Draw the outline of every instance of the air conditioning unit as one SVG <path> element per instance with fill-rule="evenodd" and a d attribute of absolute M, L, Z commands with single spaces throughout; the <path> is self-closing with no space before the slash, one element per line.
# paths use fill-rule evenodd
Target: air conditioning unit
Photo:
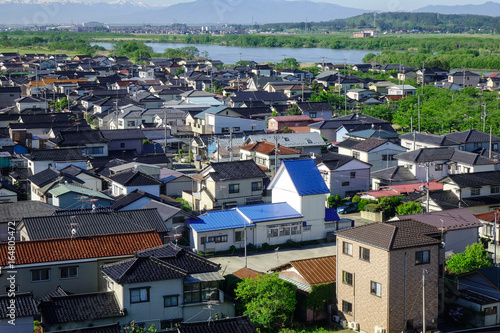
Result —
<path fill-rule="evenodd" d="M 333 315 L 333 317 L 332 317 L 334 322 L 338 323 L 340 319 L 339 316 Z"/>
<path fill-rule="evenodd" d="M 349 328 L 352 330 L 358 331 L 359 329 L 359 324 L 356 322 L 349 322 L 348 327 Z"/>
<path fill-rule="evenodd" d="M 377 326 L 375 326 L 374 333 L 386 333 L 386 330 L 384 328 Z"/>
<path fill-rule="evenodd" d="M 340 324 L 343 329 L 344 327 L 344 329 L 348 327 L 348 322 L 347 324 L 346 320 L 340 320 Z"/>

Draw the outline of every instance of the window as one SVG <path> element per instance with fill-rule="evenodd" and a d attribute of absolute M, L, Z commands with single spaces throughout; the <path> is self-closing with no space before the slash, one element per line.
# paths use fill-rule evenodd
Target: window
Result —
<path fill-rule="evenodd" d="M 497 307 L 495 306 L 491 307 L 484 308 L 485 314 L 486 315 L 496 315 L 497 313 Z"/>
<path fill-rule="evenodd" d="M 86 154 L 90 155 L 103 154 L 104 148 L 102 147 L 87 147 L 86 150 Z"/>
<path fill-rule="evenodd" d="M 235 231 L 235 237 L 234 235 L 235 241 L 236 242 L 243 242 L 244 240 L 244 231 Z"/>
<path fill-rule="evenodd" d="M 353 274 L 345 271 L 343 271 L 343 276 L 342 281 L 343 283 L 348 285 L 351 286 L 353 285 Z"/>
<path fill-rule="evenodd" d="M 120 148 L 125 148 L 125 143 L 121 142 L 123 143 L 120 143 Z"/>
<path fill-rule="evenodd" d="M 385 161 L 393 161 L 394 159 L 394 155 L 382 155 L 382 160 Z"/>
<path fill-rule="evenodd" d="M 479 187 L 475 187 L 477 188 L 471 188 L 471 196 L 479 196 L 481 191 L 481 188 Z"/>
<path fill-rule="evenodd" d="M 271 226 L 273 227 L 268 227 L 267 232 L 267 237 L 270 238 L 274 237 L 278 237 L 279 233 L 279 228 L 276 226 Z"/>
<path fill-rule="evenodd" d="M 229 127 L 223 127 L 221 130 L 222 133 L 229 133 Z"/>
<path fill-rule="evenodd" d="M 239 184 L 230 184 L 229 187 L 229 193 L 239 193 Z"/>
<path fill-rule="evenodd" d="M 372 295 L 381 296 L 381 284 L 373 281 L 371 281 L 371 285 L 370 292 Z"/>
<path fill-rule="evenodd" d="M 149 287 L 145 287 L 143 288 L 138 288 L 130 289 L 130 303 L 134 303 L 149 302 L 150 298 L 149 297 Z"/>
<path fill-rule="evenodd" d="M 498 143 L 493 143 L 492 146 L 492 150 L 494 151 L 498 151 Z"/>
<path fill-rule="evenodd" d="M 356 172 L 350 172 L 350 178 L 353 179 L 356 177 Z"/>
<path fill-rule="evenodd" d="M 38 270 L 32 270 L 31 272 L 32 278 L 32 282 L 48 281 L 50 278 L 50 274 L 49 269 L 40 269 Z"/>
<path fill-rule="evenodd" d="M 352 303 L 348 302 L 344 300 L 342 302 L 342 312 L 343 312 L 349 315 L 352 315 Z"/>
<path fill-rule="evenodd" d="M 233 127 L 233 132 L 240 132 L 240 127 Z"/>
<path fill-rule="evenodd" d="M 164 296 L 164 307 L 169 307 L 178 306 L 178 295 L 171 295 L 167 296 Z"/>
<path fill-rule="evenodd" d="M 63 279 L 77 278 L 78 276 L 78 267 L 76 266 L 72 266 L 74 267 L 62 267 L 60 270 L 60 278 Z"/>
<path fill-rule="evenodd" d="M 127 127 L 134 127 L 135 125 L 135 121 L 127 121 Z"/>
<path fill-rule="evenodd" d="M 279 235 L 282 236 L 289 236 L 291 234 L 291 230 L 290 225 L 281 225 L 279 229 Z"/>
<path fill-rule="evenodd" d="M 110 291 L 114 290 L 114 282 L 107 280 L 106 279 L 107 286 L 107 290 Z"/>
<path fill-rule="evenodd" d="M 228 240 L 228 236 L 226 235 L 221 235 L 217 236 L 212 236 L 208 237 L 208 242 L 212 242 L 219 243 L 227 242 Z"/>
<path fill-rule="evenodd" d="M 353 256 L 352 255 L 353 247 L 352 243 L 344 242 L 343 243 L 343 253 L 349 255 Z"/>
<path fill-rule="evenodd" d="M 342 182 L 342 184 L 340 185 L 345 186 L 349 186 L 350 184 L 350 182 Z"/>
<path fill-rule="evenodd" d="M 491 194 L 496 194 L 500 193 L 500 186 L 491 186 L 490 191 Z"/>
<path fill-rule="evenodd" d="M 317 117 L 317 113 L 315 112 L 310 112 L 309 115 L 310 118 L 316 118 Z"/>
<path fill-rule="evenodd" d="M 370 250 L 366 248 L 362 247 L 360 247 L 360 251 L 359 258 L 366 261 L 370 261 Z"/>
<path fill-rule="evenodd" d="M 183 216 L 176 216 L 178 217 L 173 217 L 172 219 L 172 223 L 175 224 L 181 224 L 185 222 L 185 217 Z"/>
<path fill-rule="evenodd" d="M 206 242 L 206 237 L 204 236 L 205 237 L 201 237 L 200 240 L 201 245 L 204 245 Z"/>
<path fill-rule="evenodd" d="M 353 151 L 352 156 L 357 159 L 361 158 L 360 157 L 360 153 L 355 151 Z"/>
<path fill-rule="evenodd" d="M 205 281 L 207 282 L 185 283 L 184 286 L 184 303 L 192 303 L 213 300 L 217 300 L 219 296 L 218 293 L 218 281 Z"/>
<path fill-rule="evenodd" d="M 252 182 L 252 191 L 258 191 L 262 190 L 262 182 Z"/>
<path fill-rule="evenodd" d="M 443 169 L 443 165 L 441 164 L 436 164 L 435 167 L 435 171 L 442 171 Z"/>
<path fill-rule="evenodd" d="M 430 252 L 429 250 L 426 250 L 422 251 L 417 251 L 415 255 L 415 264 L 417 265 L 422 264 L 426 264 L 430 262 Z"/>

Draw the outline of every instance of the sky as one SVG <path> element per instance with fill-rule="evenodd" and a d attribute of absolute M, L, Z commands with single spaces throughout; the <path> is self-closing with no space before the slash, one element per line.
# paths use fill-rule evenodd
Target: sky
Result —
<path fill-rule="evenodd" d="M 449 0 L 417 0 L 413 1 L 403 0 L 359 0 L 350 2 L 342 0 L 309 0 L 309 1 L 334 3 L 342 6 L 356 8 L 381 11 L 383 12 L 388 11 L 410 11 L 430 5 L 454 5 L 477 4 L 482 4 L 488 1 L 500 3 L 500 0 L 454 0 L 451 4 Z M 193 0 L 135 0 L 135 1 L 154 4 L 161 5 L 195 1 Z M 248 1 L 246 0 L 213 0 L 222 4 L 226 2 L 230 4 L 239 1 Z"/>

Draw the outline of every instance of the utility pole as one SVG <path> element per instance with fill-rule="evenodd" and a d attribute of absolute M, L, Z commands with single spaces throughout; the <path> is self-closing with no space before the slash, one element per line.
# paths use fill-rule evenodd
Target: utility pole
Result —
<path fill-rule="evenodd" d="M 275 175 L 277 171 L 278 159 L 279 154 L 278 143 L 278 136 L 276 133 L 275 138 L 275 168 L 274 173 Z"/>
<path fill-rule="evenodd" d="M 426 276 L 428 275 L 428 271 L 424 269 L 423 268 L 422 277 L 422 307 L 423 315 L 422 313 L 423 327 L 422 332 L 425 333 L 426 331 L 426 318 L 425 295 L 425 284 Z"/>
<path fill-rule="evenodd" d="M 230 151 L 230 160 L 232 163 L 233 159 L 233 155 L 232 142 L 232 133 L 233 129 L 234 128 L 230 127 L 230 149 L 229 147 Z"/>
<path fill-rule="evenodd" d="M 429 162 L 426 162 L 426 183 L 427 187 L 426 202 L 426 213 L 430 212 L 429 211 L 429 194 L 430 190 L 429 185 Z"/>
<path fill-rule="evenodd" d="M 418 132 L 422 131 L 421 130 L 421 128 L 420 124 L 421 126 L 420 113 L 420 95 L 418 95 Z"/>
<path fill-rule="evenodd" d="M 245 268 L 247 268 L 247 233 L 246 222 L 244 219 L 244 247 L 245 263 Z"/>
<path fill-rule="evenodd" d="M 486 112 L 486 107 L 487 103 L 484 103 L 483 106 L 484 106 L 483 113 L 483 132 L 485 132 L 486 124 L 487 113 Z"/>
<path fill-rule="evenodd" d="M 167 127 L 166 116 L 167 110 L 165 110 L 164 117 L 164 137 L 164 152 L 166 156 L 167 154 Z"/>

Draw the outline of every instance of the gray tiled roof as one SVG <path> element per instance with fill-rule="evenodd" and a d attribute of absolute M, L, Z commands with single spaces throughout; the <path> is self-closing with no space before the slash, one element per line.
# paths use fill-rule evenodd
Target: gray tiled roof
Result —
<path fill-rule="evenodd" d="M 55 170 L 51 168 L 47 168 L 47 169 L 41 171 L 29 177 L 28 180 L 32 183 L 40 187 L 56 179 L 60 176 L 60 172 Z"/>
<path fill-rule="evenodd" d="M 82 237 L 94 235 L 100 235 L 153 230 L 156 229 L 159 233 L 167 231 L 161 218 L 156 209 L 143 209 L 138 210 L 117 211 L 113 212 L 108 211 L 104 212 L 95 211 L 79 213 L 75 211 L 70 215 L 64 215 L 35 217 L 23 218 L 20 224 L 25 226 L 30 240 L 36 240 L 60 238 L 70 237 L 73 227 L 77 232 L 76 237 Z"/>
<path fill-rule="evenodd" d="M 162 184 L 162 182 L 146 174 L 142 173 L 138 171 L 129 171 L 125 172 L 122 172 L 109 177 L 112 181 L 125 186 L 141 186 L 158 185 Z"/>
<path fill-rule="evenodd" d="M 477 154 L 444 147 L 438 148 L 421 148 L 396 155 L 395 158 L 399 160 L 408 161 L 416 163 L 421 163 L 439 161 L 450 161 L 468 164 L 469 165 L 486 165 L 495 163 L 487 158 Z"/>
<path fill-rule="evenodd" d="M 417 180 L 415 176 L 406 168 L 402 166 L 396 166 L 376 171 L 371 173 L 371 178 L 374 178 L 384 180 L 389 180 L 397 182 L 407 181 L 409 182 Z"/>
<path fill-rule="evenodd" d="M 455 132 L 445 135 L 446 139 L 447 139 L 461 143 L 487 142 L 489 142 L 490 138 L 490 134 L 474 129 L 459 132 Z M 491 138 L 492 142 L 500 142 L 500 137 L 493 135 Z"/>
<path fill-rule="evenodd" d="M 112 324 L 96 326 L 70 329 L 66 330 L 58 331 L 50 331 L 53 333 L 122 333 L 122 331 L 121 327 L 119 323 L 116 323 Z"/>
<path fill-rule="evenodd" d="M 423 214 L 399 215 L 396 217 L 401 220 L 409 219 L 413 219 L 432 226 L 438 230 L 442 227 L 447 231 L 452 230 L 476 227 L 481 227 L 482 223 L 473 215 L 473 213 L 466 208 L 462 208 L 460 209 L 453 209 L 442 211 L 436 211 Z"/>
<path fill-rule="evenodd" d="M 44 320 L 47 324 L 52 325 L 63 323 L 73 322 L 90 321 L 101 319 L 121 317 L 125 314 L 122 312 L 113 292 L 94 292 L 96 293 L 78 294 L 63 296 L 58 296 L 50 297 L 49 301 L 42 302 L 40 306 L 42 310 Z"/>
<path fill-rule="evenodd" d="M 15 317 L 17 318 L 37 316 L 39 313 L 34 299 L 32 293 L 16 293 L 15 298 Z M 9 294 L 0 295 L 0 319 L 6 319 L 11 317 L 7 317 L 8 312 L 8 307 L 12 298 L 7 295 Z"/>
<path fill-rule="evenodd" d="M 332 152 L 328 152 L 328 153 L 320 156 L 316 156 L 314 160 L 316 164 L 318 164 L 322 163 L 330 170 L 335 170 L 341 167 L 349 162 L 353 160 L 357 160 L 354 157 L 340 154 Z"/>
<path fill-rule="evenodd" d="M 441 146 L 445 146 L 458 145 L 459 143 L 455 141 L 446 138 L 445 136 L 426 133 L 418 132 L 411 132 L 413 133 L 402 134 L 399 139 L 404 139 L 413 141 L 414 140 L 417 142 L 435 145 Z"/>
<path fill-rule="evenodd" d="M 29 159 L 33 161 L 84 161 L 88 159 L 83 156 L 80 149 L 41 149 L 37 150 L 34 150 L 29 154 L 24 155 Z"/>
<path fill-rule="evenodd" d="M 361 151 L 368 152 L 378 147 L 383 145 L 388 142 L 390 142 L 386 139 L 380 139 L 372 137 L 367 139 L 360 142 L 352 147 L 353 150 L 357 150 Z"/>
<path fill-rule="evenodd" d="M 118 283 L 123 284 L 185 278 L 192 274 L 198 273 L 215 272 L 219 271 L 220 265 L 214 263 L 209 260 L 169 243 L 159 247 L 136 252 L 135 257 L 133 258 L 101 266 L 101 271 Z"/>
<path fill-rule="evenodd" d="M 241 317 L 226 318 L 213 321 L 194 322 L 186 323 L 178 323 L 178 332 L 181 333 L 247 333 L 255 333 L 256 331 L 251 322 L 247 316 L 239 316 Z"/>
<path fill-rule="evenodd" d="M 87 144 L 98 143 L 104 143 L 109 142 L 102 135 L 99 130 L 67 130 L 58 132 L 55 138 L 48 140 L 56 144 L 60 147 L 66 147 L 79 146 Z"/>
<path fill-rule="evenodd" d="M 209 167 L 213 168 L 214 172 L 210 172 L 210 175 L 214 181 L 234 180 L 238 179 L 257 178 L 262 178 L 267 176 L 258 166 L 253 160 L 244 160 L 242 161 L 222 162 L 216 163 L 212 163 Z"/>
<path fill-rule="evenodd" d="M 114 210 L 119 210 L 140 199 L 145 197 L 149 198 L 153 200 L 159 201 L 162 200 L 158 197 L 157 197 L 145 192 L 138 189 L 137 189 L 117 199 L 112 203 L 110 208 Z"/>
<path fill-rule="evenodd" d="M 427 235 L 435 233 L 435 229 L 427 225 L 417 221 L 411 220 L 398 221 L 387 223 L 373 223 L 343 230 L 336 232 L 336 235 L 383 249 L 387 251 L 406 248 L 434 245 L 440 244 L 440 241 Z"/>
<path fill-rule="evenodd" d="M 475 187 L 491 185 L 500 185 L 500 171 L 491 171 L 487 172 L 481 172 L 461 174 L 451 174 L 444 178 L 438 181 L 441 182 L 446 182 L 450 180 L 454 183 L 461 188 L 468 187 Z"/>
<path fill-rule="evenodd" d="M 102 130 L 101 132 L 104 138 L 105 138 L 112 141 L 121 140 L 128 140 L 141 139 L 141 140 L 146 138 L 142 130 L 138 129 L 122 129 L 120 130 Z"/>
<path fill-rule="evenodd" d="M 39 201 L 20 201 L 13 203 L 4 203 L 0 204 L 0 222 L 19 221 L 24 217 L 51 216 L 58 207 L 53 206 Z"/>

